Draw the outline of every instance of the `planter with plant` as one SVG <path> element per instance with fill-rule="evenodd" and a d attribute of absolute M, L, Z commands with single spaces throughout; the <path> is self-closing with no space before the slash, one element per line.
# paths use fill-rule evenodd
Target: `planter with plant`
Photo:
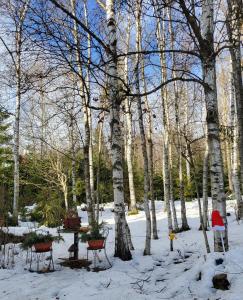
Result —
<path fill-rule="evenodd" d="M 105 238 L 103 234 L 104 224 L 104 222 L 100 223 L 94 222 L 91 227 L 89 232 L 85 232 L 81 233 L 81 241 L 84 242 L 88 242 L 89 247 L 95 250 L 96 249 L 100 249 L 104 247 L 104 244 Z"/>
<path fill-rule="evenodd" d="M 32 248 L 30 247 L 34 246 L 36 252 L 45 252 L 50 251 L 52 247 L 52 243 L 55 241 L 59 241 L 62 240 L 62 237 L 58 236 L 53 236 L 50 234 L 49 233 L 43 234 L 35 232 L 31 232 L 27 234 L 26 233 L 25 238 L 22 244 L 22 248 L 25 249 Z"/>
<path fill-rule="evenodd" d="M 69 210 L 63 222 L 64 228 L 67 229 L 76 230 L 80 228 L 81 224 L 81 219 L 78 215 L 77 211 L 73 210 Z"/>

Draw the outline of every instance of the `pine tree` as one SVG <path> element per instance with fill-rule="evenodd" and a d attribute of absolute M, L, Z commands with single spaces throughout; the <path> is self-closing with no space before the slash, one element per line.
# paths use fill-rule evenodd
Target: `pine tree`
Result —
<path fill-rule="evenodd" d="M 0 214 L 4 212 L 4 207 L 6 210 L 6 205 L 5 205 L 7 201 L 6 196 L 11 177 L 12 163 L 11 156 L 12 158 L 11 149 L 9 145 L 12 138 L 10 134 L 8 133 L 8 129 L 10 125 L 7 121 L 9 117 L 10 116 L 6 113 L 0 110 L 0 205 L 1 209 Z"/>

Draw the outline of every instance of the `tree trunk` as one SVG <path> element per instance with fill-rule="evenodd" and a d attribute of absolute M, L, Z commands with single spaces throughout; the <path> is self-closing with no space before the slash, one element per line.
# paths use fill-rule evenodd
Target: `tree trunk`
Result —
<path fill-rule="evenodd" d="M 73 35 L 75 42 L 75 49 L 76 59 L 78 71 L 79 80 L 78 82 L 79 86 L 79 90 L 81 94 L 81 105 L 83 106 L 84 120 L 84 125 L 85 133 L 83 149 L 84 157 L 84 168 L 85 186 L 86 196 L 87 210 L 89 226 L 90 224 L 91 226 L 95 219 L 94 212 L 94 208 L 91 190 L 90 175 L 90 143 L 91 139 L 90 128 L 90 122 L 89 117 L 90 113 L 89 111 L 87 98 L 88 98 L 90 94 L 86 93 L 87 97 L 85 95 L 85 88 L 83 84 L 83 77 L 82 62 L 80 61 L 81 53 L 79 36 L 78 25 L 76 21 L 74 21 L 73 28 Z M 72 12 L 75 17 L 76 15 L 76 0 L 70 0 L 71 2 Z"/>
<path fill-rule="evenodd" d="M 144 209 L 146 217 L 146 237 L 145 244 L 144 255 L 150 255 L 151 247 L 151 221 L 149 205 L 148 197 L 149 187 L 149 175 L 148 162 L 147 149 L 143 117 L 143 113 L 141 101 L 141 97 L 139 96 L 137 98 L 137 105 L 139 121 L 139 125 L 141 141 L 142 150 L 144 166 Z M 136 46 L 137 52 L 141 50 L 140 46 L 141 28 L 141 2 L 142 1 L 138 0 L 136 4 L 137 4 L 136 15 Z M 138 96 L 140 93 L 140 83 L 139 85 L 140 80 L 139 75 L 140 56 L 138 53 L 136 56 L 136 63 L 134 73 L 135 71 L 135 85 L 136 93 Z"/>
<path fill-rule="evenodd" d="M 208 131 L 208 142 L 210 157 L 211 192 L 212 198 L 213 209 L 218 210 L 223 219 L 226 229 L 223 233 L 223 237 L 226 251 L 228 249 L 228 235 L 226 213 L 226 200 L 224 188 L 222 155 L 221 151 L 219 131 L 218 106 L 217 99 L 216 73 L 215 68 L 214 36 L 214 0 L 206 0 L 202 2 L 202 7 L 201 26 L 199 27 L 195 16 L 191 15 L 186 5 L 184 0 L 178 0 L 186 19 L 194 33 L 199 45 L 202 65 L 204 84 L 204 89 L 207 115 L 206 120 Z M 223 250 L 220 233 L 215 231 L 214 234 L 214 251 L 218 252 L 222 252 Z"/>
<path fill-rule="evenodd" d="M 242 1 L 236 0 L 227 0 L 228 6 L 228 12 L 229 10 L 228 19 L 226 25 L 230 43 L 230 51 L 232 67 L 233 80 L 235 96 L 237 112 L 238 123 L 239 131 L 239 147 L 240 169 L 241 188 L 243 191 L 243 84 L 242 79 L 241 58 L 242 60 L 241 53 L 241 48 L 240 44 L 241 38 L 242 9 Z"/>
<path fill-rule="evenodd" d="M 104 112 L 103 112 L 99 121 L 98 126 L 98 156 L 97 165 L 96 184 L 96 193 L 95 191 L 96 197 L 96 222 L 99 223 L 99 219 L 100 201 L 100 180 L 100 165 L 102 149 L 102 140 L 103 132 L 104 116 Z"/>
<path fill-rule="evenodd" d="M 135 192 L 134 181 L 134 176 L 132 160 L 132 120 L 131 103 L 129 97 L 126 97 L 125 102 L 125 108 L 126 130 L 126 146 L 125 150 L 127 166 L 128 170 L 129 192 L 130 194 L 130 204 L 129 208 L 133 213 L 137 213 L 138 212 L 137 208 Z M 130 17 L 128 21 L 127 34 L 127 52 L 129 51 L 130 39 Z M 128 58 L 126 55 L 125 60 L 125 81 L 128 85 Z"/>
<path fill-rule="evenodd" d="M 151 109 L 150 109 L 147 96 L 145 96 L 145 108 L 148 115 L 148 125 L 146 129 L 147 141 L 148 145 L 147 150 L 148 163 L 149 181 L 149 188 L 151 204 L 152 224 L 152 229 L 153 239 L 158 239 L 157 227 L 156 212 L 155 202 L 154 195 L 154 190 L 153 179 L 154 173 L 153 152 L 153 141 L 152 136 L 153 132 L 152 115 Z M 145 76 L 144 64 L 144 60 L 145 59 L 141 58 L 142 70 L 142 79 L 144 86 L 144 91 L 146 94 L 147 90 L 147 86 Z"/>
<path fill-rule="evenodd" d="M 169 169 L 170 187 L 170 199 L 172 211 L 173 216 L 174 230 L 174 231 L 178 232 L 179 230 L 179 228 L 178 223 L 176 210 L 174 197 L 173 188 L 173 183 L 172 170 L 173 166 L 172 155 L 172 146 L 170 140 L 169 143 Z M 170 136 L 169 137 L 170 139 Z"/>
<path fill-rule="evenodd" d="M 95 200 L 94 189 L 94 175 L 93 154 L 93 147 L 92 126 L 92 115 L 91 110 L 89 106 L 91 101 L 90 84 L 90 73 L 91 53 L 91 38 L 89 34 L 87 36 L 87 43 L 88 51 L 87 49 L 88 55 L 88 59 L 86 79 L 86 94 L 85 113 L 87 114 L 89 130 L 90 134 L 89 149 L 89 167 L 90 185 L 90 189 L 93 208 L 94 209 Z M 88 28 L 89 26 L 88 15 L 87 0 L 84 0 L 84 5 L 85 23 Z"/>
<path fill-rule="evenodd" d="M 208 146 L 207 137 L 205 142 L 206 146 L 205 153 L 204 152 L 203 170 L 203 224 L 206 231 L 208 227 L 208 178 L 209 174 L 208 170 L 209 166 L 209 159 Z"/>
<path fill-rule="evenodd" d="M 113 182 L 114 204 L 115 226 L 115 256 L 116 256 L 123 260 L 130 260 L 132 257 L 129 247 L 129 242 L 127 232 L 127 223 L 125 217 L 124 192 L 124 187 L 122 159 L 122 144 L 121 146 L 122 137 L 120 119 L 120 106 L 121 102 L 117 79 L 117 61 L 116 46 L 117 42 L 116 33 L 116 26 L 114 6 L 114 0 L 106 0 L 107 28 L 109 44 L 108 61 L 109 61 L 108 68 L 108 94 L 110 106 L 110 117 L 111 139 L 112 172 Z"/>
<path fill-rule="evenodd" d="M 163 173 L 164 200 L 168 221 L 168 227 L 169 235 L 173 231 L 172 218 L 171 210 L 170 201 L 173 197 L 171 183 L 172 178 L 170 170 L 169 149 L 169 126 L 168 103 L 168 93 L 166 87 L 161 89 L 162 109 L 163 133 L 163 167 L 162 165 Z M 157 26 L 157 36 L 159 48 L 162 51 L 165 49 L 165 43 L 164 26 L 158 19 Z M 161 52 L 160 56 L 161 72 L 161 77 L 164 83 L 167 79 L 167 74 L 165 66 L 166 66 L 166 58 L 163 52 Z M 178 230 L 178 225 L 176 215 L 175 206 L 171 206 L 174 208 L 174 215 L 175 225 L 177 226 L 176 230 Z"/>
<path fill-rule="evenodd" d="M 224 189 L 223 170 L 223 166 L 220 142 L 219 131 L 218 109 L 217 98 L 216 76 L 215 65 L 215 58 L 212 54 L 214 53 L 213 22 L 213 11 L 214 0 L 207 0 L 203 2 L 202 9 L 202 36 L 205 40 L 205 42 L 202 53 L 203 53 L 202 64 L 204 80 L 205 83 L 204 88 L 207 113 L 206 119 L 208 131 L 208 142 L 210 157 L 211 192 L 212 198 L 213 209 L 219 211 L 224 221 L 226 228 L 225 232 L 223 232 L 223 237 L 226 251 L 228 248 L 227 225 L 226 212 L 226 199 Z M 216 231 L 214 233 L 214 250 L 217 252 L 222 252 L 223 250 L 220 233 Z"/>
<path fill-rule="evenodd" d="M 237 120 L 236 101 L 235 96 L 236 94 L 234 90 L 234 86 L 232 83 L 231 94 L 231 117 L 233 130 L 233 134 L 232 155 L 232 178 L 234 195 L 236 199 L 237 203 L 237 212 L 238 210 L 237 219 L 240 220 L 241 218 L 241 210 L 242 199 L 241 195 L 240 182 L 238 174 L 238 143 L 239 139 L 238 124 Z"/>
<path fill-rule="evenodd" d="M 180 120 L 179 101 L 179 91 L 176 80 L 174 83 L 174 89 L 175 99 L 174 97 L 175 105 L 175 117 L 176 121 L 177 131 L 178 139 L 177 137 L 178 147 L 178 151 L 179 155 L 178 159 L 179 169 L 179 193 L 181 204 L 181 219 L 182 221 L 181 230 L 189 230 L 190 228 L 187 221 L 186 210 L 185 200 L 184 195 L 184 185 L 183 174 L 183 170 L 182 161 L 183 163 L 182 154 L 182 145 Z M 171 12 L 169 9 L 169 21 L 170 19 L 169 27 L 171 43 L 171 48 L 173 51 L 174 47 L 174 33 L 172 25 Z M 177 74 L 176 73 L 175 68 L 176 70 L 176 65 L 174 53 L 172 51 L 172 62 L 173 66 L 172 77 L 175 78 Z"/>
<path fill-rule="evenodd" d="M 16 97 L 15 119 L 14 128 L 14 147 L 13 151 L 14 159 L 14 191 L 13 212 L 13 217 L 15 222 L 17 223 L 18 221 L 18 216 L 19 194 L 19 154 L 20 132 L 20 114 L 21 92 L 21 86 L 20 88 L 21 82 L 21 57 L 20 59 L 21 53 L 21 42 L 20 33 L 17 33 L 17 56 L 16 77 L 17 82 Z"/>

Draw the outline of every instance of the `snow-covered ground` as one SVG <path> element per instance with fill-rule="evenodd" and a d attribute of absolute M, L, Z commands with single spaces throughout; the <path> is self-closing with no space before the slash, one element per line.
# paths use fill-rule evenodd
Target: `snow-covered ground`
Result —
<path fill-rule="evenodd" d="M 125 262 L 113 257 L 114 243 L 114 229 L 110 232 L 107 244 L 108 255 L 112 263 L 112 268 L 98 273 L 81 269 L 76 270 L 58 266 L 59 258 L 68 256 L 68 248 L 73 241 L 73 236 L 69 234 L 63 234 L 65 241 L 54 245 L 54 258 L 57 270 L 52 273 L 39 274 L 29 272 L 25 260 L 26 255 L 22 250 L 15 257 L 15 266 L 11 269 L 0 269 L 0 300 L 49 300 L 53 299 L 68 300 L 91 299 L 99 300 L 138 299 L 169 299 L 188 300 L 193 299 L 214 300 L 218 299 L 225 300 L 243 300 L 243 224 L 239 224 L 235 221 L 234 206 L 234 201 L 227 201 L 227 210 L 232 215 L 228 217 L 229 229 L 229 241 L 230 249 L 225 258 L 223 265 L 215 266 L 215 259 L 224 255 L 219 253 L 206 254 L 202 232 L 198 231 L 199 223 L 197 201 L 186 203 L 188 219 L 191 230 L 183 233 L 177 234 L 177 238 L 174 243 L 174 252 L 169 252 L 169 242 L 167 234 L 167 221 L 162 202 L 156 202 L 158 227 L 159 231 L 159 240 L 152 240 L 152 256 L 143 256 L 143 250 L 145 239 L 145 217 L 142 211 L 139 215 L 126 217 L 131 229 L 135 250 L 131 261 Z M 230 290 L 226 291 L 212 289 L 212 278 L 216 273 L 227 273 L 231 285 Z M 111 205 L 107 205 L 101 218 L 114 228 L 113 216 L 110 210 Z M 86 257 L 86 245 L 80 242 L 80 257 Z M 29 228 L 11 228 L 11 231 L 20 234 Z M 87 223 L 86 212 L 80 211 L 83 224 Z M 213 249 L 212 231 L 208 232 L 211 249 Z M 55 229 L 51 229 L 51 233 L 55 233 Z M 179 217 L 179 204 L 177 208 Z"/>

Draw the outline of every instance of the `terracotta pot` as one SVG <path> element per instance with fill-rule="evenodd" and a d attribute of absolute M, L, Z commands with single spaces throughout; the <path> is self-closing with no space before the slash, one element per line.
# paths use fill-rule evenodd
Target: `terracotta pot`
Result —
<path fill-rule="evenodd" d="M 34 244 L 34 249 L 35 247 L 36 252 L 47 252 L 51 250 L 52 245 L 52 241 L 48 242 L 38 243 Z"/>
<path fill-rule="evenodd" d="M 77 217 L 73 218 L 65 218 L 64 221 L 64 228 L 67 229 L 76 229 L 80 228 L 81 220 L 81 218 L 80 217 Z"/>
<path fill-rule="evenodd" d="M 98 249 L 102 249 L 104 246 L 104 239 L 99 239 L 101 240 L 89 240 L 88 242 L 89 248 L 91 248 L 95 250 Z"/>

